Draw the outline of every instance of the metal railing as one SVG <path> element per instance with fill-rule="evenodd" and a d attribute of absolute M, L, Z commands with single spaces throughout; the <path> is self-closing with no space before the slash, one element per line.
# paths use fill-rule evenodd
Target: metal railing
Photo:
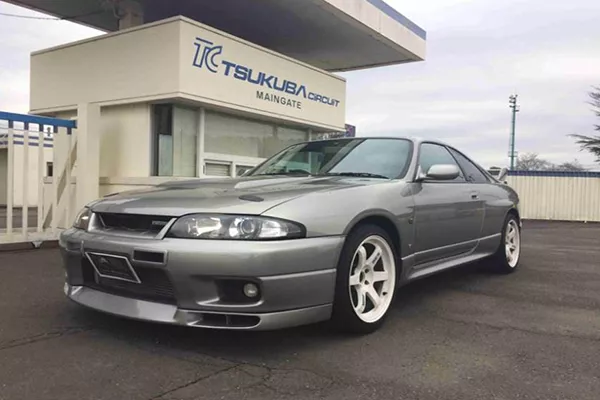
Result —
<path fill-rule="evenodd" d="M 73 213 L 71 206 L 74 191 L 71 184 L 76 158 L 76 121 L 20 114 L 0 112 L 0 243 L 13 243 L 30 242 L 36 245 L 44 241 L 57 239 L 60 230 L 69 223 Z"/>

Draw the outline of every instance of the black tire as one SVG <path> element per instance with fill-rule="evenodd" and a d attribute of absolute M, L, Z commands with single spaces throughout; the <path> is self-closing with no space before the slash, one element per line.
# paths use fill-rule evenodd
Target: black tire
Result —
<path fill-rule="evenodd" d="M 505 219 L 501 235 L 501 241 L 495 254 L 491 256 L 489 260 L 493 271 L 502 274 L 507 274 L 514 273 L 519 267 L 521 255 L 521 226 L 517 217 L 510 212 Z M 509 258 L 506 253 L 506 236 L 511 226 L 517 230 L 518 238 L 518 254 L 516 263 L 512 262 L 509 262 Z"/>
<path fill-rule="evenodd" d="M 385 230 L 375 225 L 366 224 L 359 226 L 352 231 L 347 238 L 341 253 L 337 268 L 335 292 L 332 318 L 331 322 L 336 330 L 347 333 L 353 333 L 364 334 L 373 332 L 380 328 L 385 320 L 393 303 L 399 279 L 398 256 L 393 242 Z M 359 318 L 353 307 L 349 280 L 355 253 L 366 238 L 374 236 L 382 238 L 387 244 L 391 250 L 393 255 L 394 269 L 393 289 L 386 295 L 391 297 L 389 304 L 382 317 L 374 322 L 366 322 Z"/>

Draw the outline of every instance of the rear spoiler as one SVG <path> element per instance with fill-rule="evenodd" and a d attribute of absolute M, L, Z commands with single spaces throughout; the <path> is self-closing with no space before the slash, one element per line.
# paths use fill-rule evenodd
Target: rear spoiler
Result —
<path fill-rule="evenodd" d="M 502 182 L 506 183 L 504 179 L 505 179 L 506 176 L 508 176 L 508 168 L 504 167 L 505 168 L 502 168 L 498 175 L 497 179 Z"/>

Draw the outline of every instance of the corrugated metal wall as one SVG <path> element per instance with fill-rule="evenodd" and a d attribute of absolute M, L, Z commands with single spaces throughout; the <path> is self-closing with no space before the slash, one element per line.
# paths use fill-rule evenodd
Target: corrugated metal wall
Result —
<path fill-rule="evenodd" d="M 526 219 L 600 222 L 600 173 L 588 172 L 583 173 L 544 171 L 537 172 L 529 171 L 511 171 L 506 179 L 509 185 L 518 192 L 521 202 L 521 216 Z"/>

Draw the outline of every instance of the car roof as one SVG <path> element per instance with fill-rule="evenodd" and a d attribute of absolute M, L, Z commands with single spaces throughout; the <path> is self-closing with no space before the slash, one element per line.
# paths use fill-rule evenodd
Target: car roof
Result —
<path fill-rule="evenodd" d="M 497 180 L 487 169 L 482 167 L 478 162 L 462 153 L 462 151 L 454 146 L 446 142 L 439 140 L 413 136 L 390 135 L 388 136 L 370 136 L 348 137 L 330 138 L 326 139 L 314 140 L 312 141 L 335 141 L 344 140 L 367 139 L 397 139 L 408 140 L 414 143 L 415 147 L 424 142 L 437 144 L 450 147 L 458 151 L 463 154 L 467 159 L 473 163 L 486 175 L 491 178 L 496 182 Z"/>
<path fill-rule="evenodd" d="M 329 138 L 325 139 L 313 140 L 314 141 L 335 141 L 344 140 L 367 139 L 398 139 L 407 140 L 411 141 L 417 145 L 423 142 L 435 143 L 446 146 L 455 147 L 441 140 L 412 136 L 388 135 L 390 136 L 369 136 L 349 137 Z"/>

